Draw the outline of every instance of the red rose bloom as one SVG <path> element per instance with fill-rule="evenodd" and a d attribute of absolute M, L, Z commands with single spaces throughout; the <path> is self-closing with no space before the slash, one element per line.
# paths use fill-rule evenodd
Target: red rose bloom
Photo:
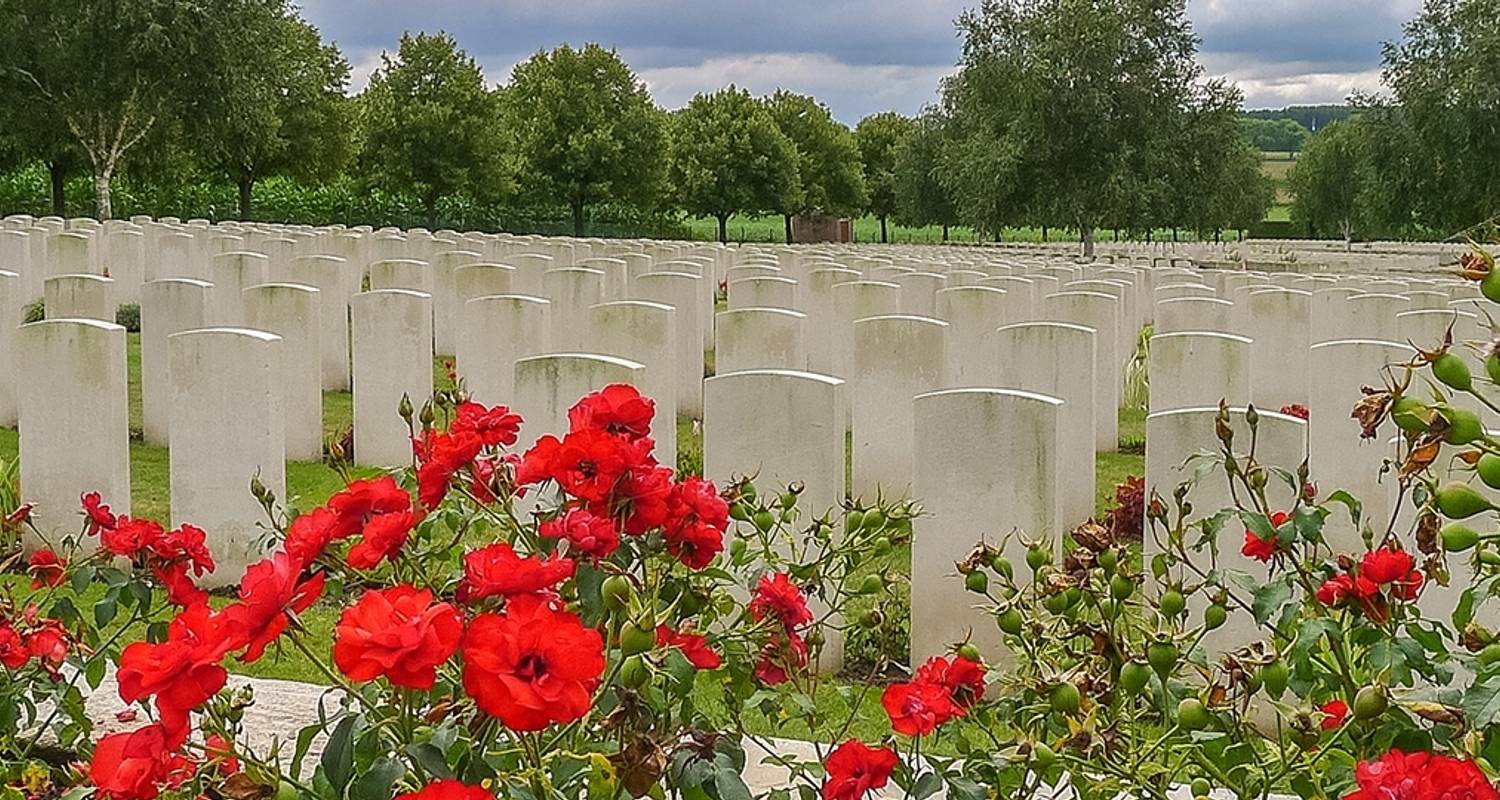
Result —
<path fill-rule="evenodd" d="M 1408 753 L 1392 749 L 1378 760 L 1358 763 L 1355 772 L 1357 790 L 1345 796 L 1344 800 L 1497 800 L 1500 796 L 1479 768 L 1471 761 L 1425 752 Z"/>
<path fill-rule="evenodd" d="M 778 685 L 787 681 L 793 673 L 802 671 L 808 664 L 808 649 L 805 639 L 793 632 L 774 635 L 762 650 L 754 671 L 756 679 L 764 685 L 771 686 Z"/>
<path fill-rule="evenodd" d="M 95 796 L 104 800 L 155 800 L 162 787 L 179 785 L 191 776 L 192 766 L 189 760 L 172 752 L 169 733 L 160 725 L 153 724 L 132 732 L 117 733 L 104 737 L 96 746 L 88 771 L 89 778 L 96 788 Z"/>
<path fill-rule="evenodd" d="M 196 526 L 185 524 L 149 543 L 148 548 L 156 559 L 167 562 L 180 563 L 191 569 L 192 574 L 199 577 L 214 570 L 215 566 L 212 556 L 206 544 L 206 533 Z"/>
<path fill-rule="evenodd" d="M 165 590 L 168 603 L 184 609 L 206 604 L 208 599 L 208 593 L 198 588 L 189 574 L 189 565 L 184 562 L 163 562 L 150 565 L 151 572 Z"/>
<path fill-rule="evenodd" d="M 382 560 L 392 559 L 399 554 L 412 530 L 422 517 L 420 512 L 409 509 L 403 511 L 379 514 L 371 517 L 364 527 L 362 539 L 349 550 L 347 561 L 350 566 L 357 569 L 374 569 Z"/>
<path fill-rule="evenodd" d="M 656 646 L 661 647 L 673 647 L 678 649 L 694 667 L 704 670 L 716 670 L 723 664 L 720 655 L 709 647 L 704 636 L 692 633 L 674 631 L 665 625 L 659 625 L 656 630 Z"/>
<path fill-rule="evenodd" d="M 64 662 L 68 654 L 70 638 L 66 630 L 55 620 L 47 619 L 38 627 L 30 631 L 25 638 L 27 652 L 50 668 L 56 668 Z"/>
<path fill-rule="evenodd" d="M 913 682 L 890 684 L 882 695 L 882 704 L 890 719 L 894 731 L 909 736 L 920 736 L 928 734 L 957 715 L 958 711 L 949 692 L 944 686 L 934 683 L 913 681 Z"/>
<path fill-rule="evenodd" d="M 205 605 L 198 605 L 178 614 L 169 625 L 166 640 L 160 643 L 136 642 L 126 647 L 121 653 L 117 678 L 120 697 L 127 702 L 135 702 L 153 695 L 162 721 L 174 746 L 186 737 L 188 713 L 206 702 L 226 684 L 227 672 L 219 662 L 234 643 L 223 618 L 215 614 Z"/>
<path fill-rule="evenodd" d="M 1378 584 L 1392 583 L 1407 576 L 1414 566 L 1414 559 L 1408 552 L 1391 547 L 1383 547 L 1366 553 L 1362 558 L 1360 564 L 1360 574 Z"/>
<path fill-rule="evenodd" d="M 282 549 L 302 568 L 306 568 L 322 555 L 334 538 L 334 527 L 337 523 L 337 515 L 331 510 L 325 507 L 318 507 L 310 512 L 303 514 L 293 521 L 289 527 Z"/>
<path fill-rule="evenodd" d="M 575 571 L 575 563 L 570 559 L 557 556 L 549 557 L 534 555 L 522 558 L 508 543 L 501 542 L 464 554 L 464 579 L 459 591 L 464 602 L 491 597 L 548 594 L 560 583 L 571 578 Z"/>
<path fill-rule="evenodd" d="M 1325 731 L 1335 730 L 1342 726 L 1346 720 L 1349 710 L 1346 702 L 1340 699 L 1334 699 L 1323 704 L 1320 708 L 1324 716 L 1320 724 L 1321 729 Z"/>
<path fill-rule="evenodd" d="M 513 597 L 503 614 L 489 613 L 476 616 L 463 640 L 463 687 L 482 710 L 500 720 L 506 727 L 516 731 L 538 731 L 553 723 L 568 723 L 584 717 L 590 709 L 592 694 L 605 667 L 602 637 L 597 630 L 583 626 L 574 614 L 553 609 L 533 596 Z"/>
<path fill-rule="evenodd" d="M 457 407 L 454 420 L 449 427 L 450 434 L 474 434 L 484 446 L 510 446 L 516 443 L 522 419 L 504 406 L 496 406 L 487 410 L 483 405 L 472 402 L 463 402 Z"/>
<path fill-rule="evenodd" d="M 442 779 L 428 785 L 419 791 L 398 795 L 395 800 L 494 800 L 494 794 L 480 786 L 466 785 L 455 779 Z"/>
<path fill-rule="evenodd" d="M 217 765 L 221 775 L 230 776 L 240 771 L 240 763 L 233 753 L 231 742 L 217 734 L 211 734 L 205 738 L 204 749 L 210 763 Z"/>
<path fill-rule="evenodd" d="M 1241 551 L 1243 556 L 1263 562 L 1269 562 L 1277 551 L 1277 541 L 1274 537 L 1267 539 L 1262 539 L 1252 530 L 1246 529 L 1244 543 Z"/>
<path fill-rule="evenodd" d="M 469 432 L 451 433 L 429 433 L 416 447 L 419 464 L 417 475 L 418 481 L 419 501 L 425 509 L 435 509 L 446 496 L 453 476 L 469 465 L 478 457 L 485 444 L 477 433 Z"/>
<path fill-rule="evenodd" d="M 654 401 L 641 395 L 634 387 L 623 384 L 614 384 L 584 397 L 569 410 L 570 430 L 575 432 L 588 430 L 599 431 L 634 439 L 649 436 L 654 415 Z"/>
<path fill-rule="evenodd" d="M 1245 540 L 1241 551 L 1244 556 L 1268 563 L 1279 550 L 1279 539 L 1274 535 L 1265 539 L 1260 538 L 1256 533 L 1247 528 L 1245 532 Z M 1287 513 L 1278 511 L 1272 514 L 1269 521 L 1273 529 L 1278 528 L 1287 522 L 1290 517 Z"/>
<path fill-rule="evenodd" d="M 538 532 L 542 537 L 569 541 L 569 553 L 575 551 L 596 559 L 609 557 L 620 545 L 620 535 L 613 520 L 599 516 L 585 509 L 574 508 L 567 511 L 562 517 L 544 521 L 539 525 Z"/>
<path fill-rule="evenodd" d="M 585 430 L 569 434 L 563 439 L 552 460 L 550 477 L 568 494 L 590 503 L 603 503 L 610 499 L 618 481 L 624 476 L 627 468 L 625 446 L 611 435 L 598 430 Z"/>
<path fill-rule="evenodd" d="M 25 666 L 31 656 L 21 636 L 9 625 L 0 625 L 0 665 L 10 670 L 18 670 Z"/>
<path fill-rule="evenodd" d="M 667 517 L 664 534 L 667 549 L 683 563 L 691 568 L 700 569 L 708 565 L 723 548 L 723 536 L 728 527 L 728 504 L 719 495 L 711 482 L 698 478 L 691 478 L 673 485 L 667 497 Z"/>
<path fill-rule="evenodd" d="M 28 560 L 28 571 L 32 577 L 31 587 L 34 591 L 47 587 L 57 587 L 66 581 L 66 564 L 56 553 L 49 549 L 39 549 L 32 553 Z"/>
<path fill-rule="evenodd" d="M 960 714 L 970 708 L 982 699 L 984 694 L 986 669 L 983 665 L 956 655 L 951 659 L 944 657 L 932 657 L 915 672 L 914 681 L 942 686 L 949 694 L 956 708 Z"/>
<path fill-rule="evenodd" d="M 898 762 L 897 754 L 889 748 L 872 748 L 857 740 L 851 739 L 840 745 L 829 754 L 825 763 L 827 776 L 821 790 L 822 800 L 862 800 L 869 792 L 886 786 L 890 776 Z"/>
<path fill-rule="evenodd" d="M 787 574 L 783 572 L 761 577 L 749 606 L 749 611 L 754 621 L 761 621 L 769 617 L 779 620 L 785 628 L 792 629 L 812 621 L 814 617 L 809 610 L 802 592 L 797 586 L 791 583 Z"/>
<path fill-rule="evenodd" d="M 331 534 L 331 539 L 343 539 L 361 531 L 372 516 L 409 510 L 411 506 L 411 498 L 389 475 L 370 480 L 356 480 L 331 497 L 327 506 L 335 514 Z"/>
<path fill-rule="evenodd" d="M 133 559 L 159 541 L 165 534 L 161 526 L 152 520 L 144 519 L 134 519 L 124 516 L 119 516 L 113 528 L 99 528 L 101 546 L 113 554 Z"/>
<path fill-rule="evenodd" d="M 406 584 L 368 592 L 353 606 L 345 610 L 336 626 L 333 659 L 339 670 L 354 682 L 367 682 L 384 675 L 393 685 L 425 691 L 433 687 L 438 666 L 448 660 L 458 647 L 462 634 L 462 620 L 458 611 L 448 603 L 432 604 L 432 593 Z"/>
<path fill-rule="evenodd" d="M 302 566 L 295 557 L 280 551 L 271 557 L 250 566 L 240 582 L 239 602 L 228 607 L 222 613 L 239 628 L 236 632 L 248 645 L 240 660 L 247 663 L 258 660 L 269 645 L 277 639 L 290 623 L 290 613 L 302 613 L 316 601 L 324 588 L 325 576 L 321 571 L 307 581 L 300 581 Z"/>
<path fill-rule="evenodd" d="M 1336 607 L 1355 595 L 1355 586 L 1354 579 L 1346 574 L 1339 574 L 1324 581 L 1317 590 L 1316 597 L 1320 604 L 1330 607 Z"/>
<path fill-rule="evenodd" d="M 623 447 L 629 466 L 615 489 L 615 495 L 608 504 L 596 504 L 595 511 L 603 515 L 625 520 L 625 533 L 637 537 L 667 523 L 667 496 L 672 492 L 672 469 L 658 465 L 650 456 L 651 439 L 641 439 L 634 444 Z"/>
<path fill-rule="evenodd" d="M 1415 599 L 1423 582 L 1423 575 L 1416 570 L 1413 557 L 1405 551 L 1391 547 L 1385 547 L 1365 553 L 1360 563 L 1359 576 L 1379 585 L 1392 585 L 1398 598 L 1409 601 Z"/>
<path fill-rule="evenodd" d="M 114 528 L 116 524 L 116 517 L 111 511 L 109 506 L 103 503 L 100 494 L 96 492 L 91 492 L 82 495 L 80 499 L 85 514 L 89 521 L 89 533 L 93 534 L 103 530 Z"/>
<path fill-rule="evenodd" d="M 536 484 L 552 479 L 554 463 L 561 448 L 561 441 L 555 436 L 549 434 L 541 437 L 530 449 L 525 452 L 517 465 L 516 476 L 517 484 L 523 486 Z"/>

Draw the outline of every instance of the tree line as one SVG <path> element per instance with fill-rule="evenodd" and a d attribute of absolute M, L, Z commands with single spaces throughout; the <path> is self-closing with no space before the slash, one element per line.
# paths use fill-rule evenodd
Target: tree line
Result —
<path fill-rule="evenodd" d="M 1295 197 L 1291 216 L 1312 235 L 1351 239 L 1397 237 L 1483 240 L 1500 220 L 1500 0 L 1428 0 L 1423 10 L 1405 26 L 1401 40 L 1385 45 L 1383 53 L 1383 93 L 1355 98 L 1351 115 L 1323 128 L 1307 142 L 1288 178 Z"/>
<path fill-rule="evenodd" d="M 250 218 L 257 184 L 274 178 L 306 183 L 353 182 L 360 190 L 408 198 L 430 226 L 448 203 L 465 202 L 556 209 L 580 235 L 599 208 L 715 218 L 721 239 L 732 216 L 781 215 L 790 239 L 792 218 L 804 213 L 874 214 L 886 239 L 886 223 L 970 227 L 989 238 L 1017 225 L 1076 230 L 1088 251 L 1100 230 L 1144 237 L 1164 228 L 1214 236 L 1258 223 L 1274 199 L 1234 85 L 1204 78 L 1183 0 L 986 0 L 957 20 L 963 43 L 956 71 L 940 85 L 940 99 L 912 118 L 886 111 L 846 127 L 816 98 L 783 90 L 761 98 L 735 85 L 698 95 L 679 110 L 664 111 L 617 53 L 596 44 L 539 51 L 496 87 L 451 35 L 408 33 L 382 60 L 363 91 L 349 95 L 350 64 L 287 0 L 114 0 L 10 0 L 0 23 L 0 169 L 44 163 L 59 214 L 69 178 L 88 176 L 98 216 L 110 217 L 116 178 L 163 183 L 199 175 L 235 186 L 239 217 Z"/>

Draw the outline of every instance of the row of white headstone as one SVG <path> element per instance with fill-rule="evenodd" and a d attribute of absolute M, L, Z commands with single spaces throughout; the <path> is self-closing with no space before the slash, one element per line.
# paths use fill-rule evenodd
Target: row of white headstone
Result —
<path fill-rule="evenodd" d="M 1373 479 L 1372 448 L 1359 448 L 1346 411 L 1386 359 L 1409 356 L 1410 347 L 1358 341 L 1391 330 L 1429 335 L 1474 295 L 1469 286 L 1425 276 L 1390 280 L 1194 271 L 1155 258 L 1119 264 L 1072 264 L 1051 254 L 940 248 L 721 248 L 679 243 L 619 243 L 382 231 L 199 227 L 138 221 L 143 239 L 233 239 L 203 261 L 179 260 L 186 275 L 163 276 L 159 257 L 139 288 L 145 434 L 171 448 L 172 515 L 208 529 L 222 564 L 214 579 L 230 584 L 257 550 L 259 509 L 246 490 L 251 474 L 283 495 L 285 462 L 321 454 L 321 390 L 354 385 L 355 456 L 361 463 L 394 467 L 411 459 L 405 424 L 394 413 L 400 398 L 431 394 L 433 353 L 456 353 L 457 370 L 480 402 L 510 404 L 528 420 L 521 445 L 566 426 L 565 409 L 583 394 L 612 383 L 631 383 L 658 399 L 660 458 L 673 463 L 676 413 L 703 418 L 705 474 L 717 480 L 757 473 L 768 484 L 804 482 L 803 511 L 819 515 L 848 495 L 913 495 L 924 504 L 913 550 L 913 657 L 932 655 L 973 628 L 983 642 L 989 630 L 952 568 L 981 536 L 995 542 L 1013 530 L 1054 541 L 1093 511 L 1093 454 L 1115 447 L 1122 367 L 1136 351 L 1136 330 L 1154 318 L 1160 333 L 1151 344 L 1152 415 L 1148 421 L 1148 484 L 1160 488 L 1180 479 L 1170 469 L 1193 451 L 1213 448 L 1212 406 L 1221 398 L 1270 406 L 1312 402 L 1313 423 L 1269 415 L 1291 444 L 1270 450 L 1300 462 L 1311 430 L 1316 474 L 1344 487 Z M 45 530 L 70 530 L 79 492 L 98 489 L 122 511 L 130 504 L 124 333 L 111 322 L 115 279 L 63 273 L 46 278 L 49 321 L 21 327 L 0 318 L 0 348 L 15 347 L 23 484 Z M 11 315 L 27 297 L 20 274 L 0 275 L 0 308 Z M 853 486 L 845 486 L 845 437 L 853 431 Z M 701 354 L 713 347 L 718 375 L 704 381 Z M 714 289 L 722 281 L 729 307 L 714 314 Z M 281 240 L 325 253 L 265 244 Z"/>

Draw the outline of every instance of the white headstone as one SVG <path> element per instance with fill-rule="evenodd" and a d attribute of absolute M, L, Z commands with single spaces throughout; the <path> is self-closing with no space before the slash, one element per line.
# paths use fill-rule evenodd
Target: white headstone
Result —
<path fill-rule="evenodd" d="M 644 368 L 643 381 L 634 386 L 656 402 L 656 422 L 653 427 L 657 458 L 662 463 L 675 467 L 677 460 L 676 390 L 678 381 L 676 373 L 681 366 L 677 353 L 679 342 L 675 326 L 676 311 L 672 306 L 644 301 L 616 301 L 595 305 L 590 310 L 591 351 L 615 356 L 641 364 Z"/>
<path fill-rule="evenodd" d="M 929 317 L 893 315 L 863 318 L 854 322 L 854 363 L 848 387 L 852 411 L 852 494 L 874 504 L 878 496 L 888 499 L 911 497 L 912 471 L 912 398 L 942 387 L 946 361 L 945 346 L 949 323 Z"/>
<path fill-rule="evenodd" d="M 45 316 L 49 319 L 92 319 L 114 323 L 116 316 L 116 307 L 113 294 L 114 283 L 112 279 L 100 275 L 88 274 L 64 274 L 50 277 L 44 281 L 44 294 Z"/>
<path fill-rule="evenodd" d="M 283 345 L 280 336 L 262 331 L 228 328 L 207 328 L 174 334 L 169 338 L 172 415 L 170 422 L 170 487 L 173 525 L 192 524 L 204 530 L 217 566 L 212 574 L 199 580 L 200 585 L 215 587 L 236 585 L 249 564 L 259 559 L 266 549 L 267 520 L 261 505 L 248 489 L 255 478 L 277 497 L 285 500 L 285 435 L 281 385 Z"/>
<path fill-rule="evenodd" d="M 999 633 L 990 614 L 977 608 L 985 599 L 966 591 L 963 578 L 954 569 L 981 541 L 1003 550 L 1017 565 L 1024 565 L 1025 539 L 1057 546 L 1062 542 L 1060 488 L 1065 480 L 1061 456 L 1061 399 L 1015 390 L 971 388 L 946 390 L 917 396 L 914 403 L 914 495 L 922 500 L 924 513 L 913 521 L 911 580 L 914 590 L 911 597 L 911 664 L 951 651 L 952 644 L 970 639 L 991 658 L 1001 656 Z"/>
<path fill-rule="evenodd" d="M 677 407 L 678 413 L 696 418 L 702 417 L 703 401 L 703 357 L 702 346 L 705 315 L 707 311 L 699 302 L 701 279 L 689 273 L 671 272 L 653 272 L 638 277 L 632 290 L 635 298 L 671 306 L 677 309 L 675 323 L 679 339 L 678 356 L 682 363 L 677 372 L 678 386 Z"/>
<path fill-rule="evenodd" d="M 1055 322 L 1031 322 L 1000 327 L 993 336 L 997 367 L 997 383 L 1000 388 L 1017 389 L 1060 399 L 1064 402 L 1060 412 L 1060 459 L 1063 464 L 1093 464 L 1096 455 L 1095 350 L 1095 331 L 1085 326 Z M 1059 485 L 1062 524 L 1070 528 L 1094 516 L 1096 479 L 1093 469 L 1078 469 Z M 1114 450 L 1115 443 L 1110 441 L 1105 450 Z"/>
<path fill-rule="evenodd" d="M 407 290 L 381 290 L 356 294 L 350 301 L 353 359 L 353 389 L 354 461 L 360 465 L 391 467 L 409 464 L 412 460 L 411 433 L 397 411 L 404 395 L 418 412 L 431 397 L 433 388 L 432 296 Z"/>
<path fill-rule="evenodd" d="M 267 256 L 257 253 L 234 251 L 219 254 L 211 261 L 213 289 L 210 323 L 216 326 L 235 327 L 244 325 L 243 289 L 268 282 L 269 260 Z"/>
<path fill-rule="evenodd" d="M 350 299 L 358 288 L 358 273 L 344 258 L 324 255 L 310 255 L 295 258 L 291 267 L 296 282 L 315 287 L 320 291 L 323 385 L 324 391 L 347 391 L 350 387 Z"/>
<path fill-rule="evenodd" d="M 1095 435 L 1096 449 L 1100 452 L 1111 452 L 1118 448 L 1118 413 L 1122 391 L 1122 365 L 1114 355 L 1119 351 L 1113 340 L 1119 329 L 1118 321 L 1119 307 L 1118 300 L 1111 295 L 1089 292 L 1061 292 L 1045 297 L 1041 313 L 1044 319 L 1084 326 L 1095 330 Z"/>
<path fill-rule="evenodd" d="M 1252 401 L 1257 408 L 1278 409 L 1289 404 L 1306 404 L 1308 399 L 1307 368 L 1310 343 L 1309 314 L 1310 295 L 1306 292 L 1280 289 L 1250 292 L 1247 303 L 1247 333 L 1254 343 L 1252 361 Z"/>
<path fill-rule="evenodd" d="M 28 378 L 17 384 L 20 445 L 20 478 L 24 500 L 37 504 L 30 519 L 47 541 L 54 544 L 65 535 L 77 535 L 80 495 L 97 491 L 116 514 L 129 514 L 131 501 L 125 329 L 115 323 L 78 319 L 51 319 L 20 326 L 16 339 L 16 372 Z"/>
<path fill-rule="evenodd" d="M 474 400 L 488 406 L 514 404 L 514 373 L 516 360 L 547 352 L 551 349 L 550 302 L 544 298 L 521 295 L 496 295 L 471 299 L 464 304 L 456 347 L 456 370 Z"/>
<path fill-rule="evenodd" d="M 515 403 L 510 407 L 524 419 L 517 450 L 523 450 L 530 447 L 541 436 L 551 434 L 560 438 L 569 431 L 567 411 L 586 395 L 614 384 L 628 384 L 639 388 L 644 384 L 646 367 L 637 362 L 608 355 L 583 353 L 553 353 L 517 359 L 514 369 Z M 657 434 L 660 427 L 675 423 L 659 415 L 653 422 L 652 433 Z"/>
<path fill-rule="evenodd" d="M 245 290 L 244 302 L 246 323 L 249 328 L 275 334 L 282 339 L 282 373 L 279 379 L 282 390 L 286 440 L 284 453 L 288 459 L 299 461 L 321 461 L 323 453 L 323 431 L 320 292 L 316 289 L 305 285 L 284 283 L 255 286 Z"/>
<path fill-rule="evenodd" d="M 1310 380 L 1308 430 L 1310 475 L 1324 497 L 1341 488 L 1362 502 L 1364 517 L 1381 530 L 1395 508 L 1397 481 L 1395 473 L 1380 475 L 1382 460 L 1397 458 L 1389 426 L 1383 435 L 1371 440 L 1361 438 L 1361 425 L 1350 413 L 1362 396 L 1362 386 L 1379 386 L 1386 367 L 1409 361 L 1414 354 L 1412 346 L 1390 341 L 1360 340 L 1339 340 L 1314 344 L 1309 353 Z M 1359 534 L 1341 508 L 1336 508 L 1335 514 L 1325 521 L 1324 537 L 1337 552 L 1352 552 L 1363 550 Z"/>
<path fill-rule="evenodd" d="M 780 308 L 762 308 L 750 307 L 719 312 L 715 327 L 715 372 L 722 373 L 759 369 L 806 370 L 808 360 L 806 346 L 807 314 Z"/>
<path fill-rule="evenodd" d="M 561 350 L 574 351 L 586 351 L 588 346 L 589 308 L 602 300 L 605 273 L 587 268 L 571 267 L 551 270 L 544 274 L 545 295 L 552 300 L 553 345 Z"/>
<path fill-rule="evenodd" d="M 1151 339 L 1148 367 L 1150 396 L 1148 408 L 1152 413 L 1176 408 L 1215 407 L 1221 399 L 1234 406 L 1244 406 L 1251 401 L 1251 381 L 1254 344 L 1248 338 L 1224 333 L 1197 331 L 1184 331 L 1157 335 Z"/>

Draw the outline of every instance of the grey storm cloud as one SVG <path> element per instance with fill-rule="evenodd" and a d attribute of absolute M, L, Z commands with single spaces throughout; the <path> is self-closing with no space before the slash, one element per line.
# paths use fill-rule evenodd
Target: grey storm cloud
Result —
<path fill-rule="evenodd" d="M 401 0 L 305 0 L 304 15 L 341 47 L 355 68 L 354 89 L 361 88 L 383 51 L 393 49 L 403 31 L 448 31 L 482 64 L 491 82 L 504 82 L 512 66 L 542 48 L 593 41 L 618 50 L 665 107 L 679 107 L 695 94 L 734 82 L 760 94 L 783 88 L 810 93 L 827 103 L 839 119 L 851 124 L 867 114 L 893 109 L 910 115 L 935 98 L 938 81 L 953 70 L 961 46 L 953 20 L 971 3 L 963 0 L 799 0 Z M 1381 41 L 1399 37 L 1402 22 L 1417 11 L 1419 0 L 1189 0 L 1188 12 L 1202 41 L 1200 58 L 1208 73 L 1239 82 L 1249 107 L 1341 101 L 1351 92 L 1377 88 Z"/>

